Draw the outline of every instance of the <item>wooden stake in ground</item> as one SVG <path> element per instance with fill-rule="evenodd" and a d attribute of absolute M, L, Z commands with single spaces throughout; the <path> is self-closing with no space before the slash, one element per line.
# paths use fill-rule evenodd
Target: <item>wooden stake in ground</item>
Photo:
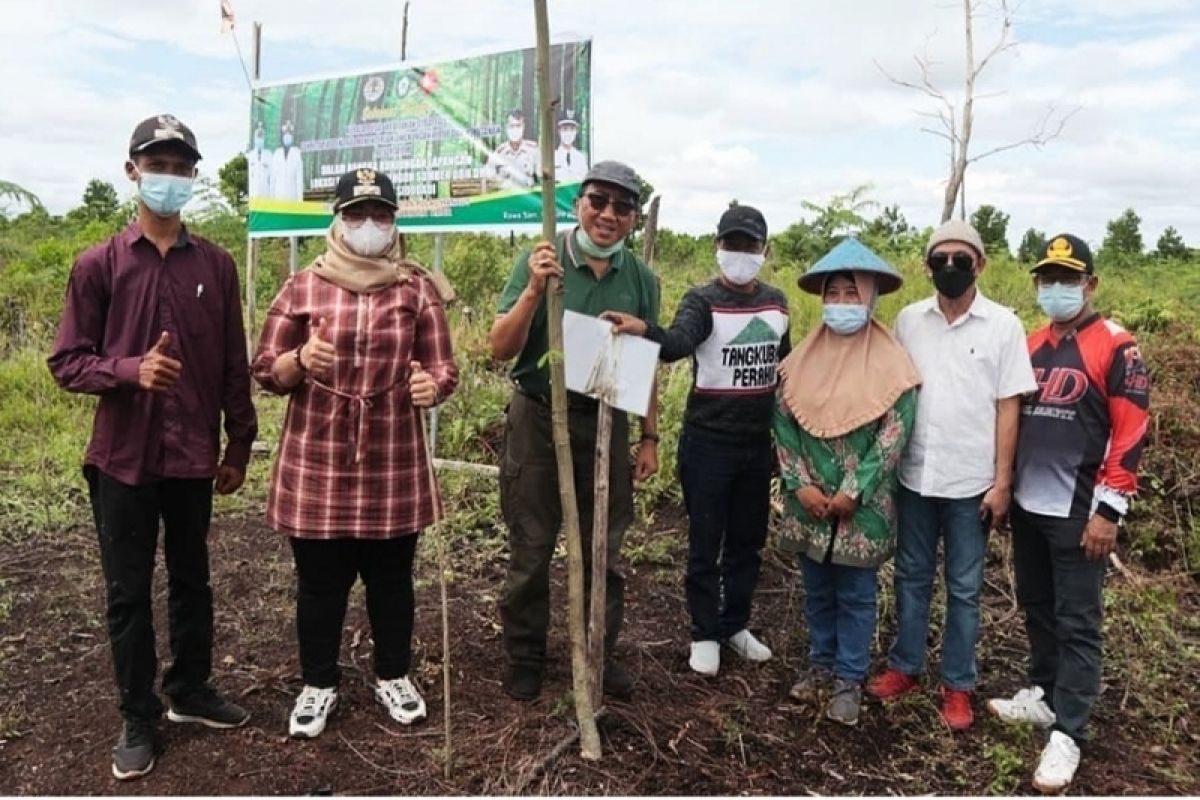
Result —
<path fill-rule="evenodd" d="M 606 583 L 607 561 L 610 458 L 613 418 L 612 408 L 607 401 L 608 389 L 614 376 L 606 376 L 601 385 L 605 387 L 598 404 L 595 448 L 590 609 L 588 629 L 588 670 L 593 708 L 600 708 L 603 700 L 603 679 L 606 619 Z"/>
<path fill-rule="evenodd" d="M 435 521 L 431 529 L 436 541 L 441 611 L 443 658 L 444 756 L 444 775 L 448 780 L 451 776 L 453 755 L 451 725 L 451 693 L 450 640 L 446 578 L 448 567 L 445 540 L 445 532 L 441 525 L 444 515 L 444 511 L 434 472 L 433 454 L 429 435 L 428 412 L 427 408 L 420 408 L 420 414 L 424 447 L 427 463 L 427 473 L 428 487 L 434 501 L 435 513 Z"/>
<path fill-rule="evenodd" d="M 603 692 L 603 671 L 605 656 L 606 604 L 606 586 L 610 483 L 610 460 L 613 412 L 606 396 L 602 396 L 598 405 L 594 471 L 594 502 L 592 536 L 592 556 L 588 651 L 589 681 L 591 685 L 593 708 L 602 708 Z M 660 196 L 655 196 L 651 203 L 644 231 L 645 241 L 643 260 L 649 265 L 653 261 Z M 604 392 L 610 392 L 615 376 L 607 376 L 600 382 Z"/>
<path fill-rule="evenodd" d="M 588 685 L 584 601 L 583 557 L 569 436 L 564 364 L 562 319 L 563 313 L 562 287 L 558 278 L 551 278 L 545 292 L 549 332 L 549 366 L 551 382 L 552 423 L 557 465 L 560 500 L 568 562 L 569 612 L 574 703 L 580 732 L 581 754 L 585 759 L 599 760 L 602 752 Z M 534 0 L 536 36 L 536 72 L 539 114 L 539 144 L 541 160 L 543 238 L 550 243 L 555 239 L 556 206 L 553 157 L 553 99 L 550 95 L 549 59 L 549 26 L 546 0 Z"/>

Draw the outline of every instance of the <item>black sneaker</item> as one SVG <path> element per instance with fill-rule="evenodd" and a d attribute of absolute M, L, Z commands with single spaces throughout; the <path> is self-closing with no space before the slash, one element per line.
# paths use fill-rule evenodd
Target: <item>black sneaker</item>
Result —
<path fill-rule="evenodd" d="M 626 700 L 632 697 L 634 686 L 633 678 L 622 664 L 614 659 L 609 659 L 605 664 L 603 678 L 603 693 L 616 698 Z"/>
<path fill-rule="evenodd" d="M 123 726 L 122 732 L 113 750 L 112 775 L 119 780 L 130 780 L 146 775 L 153 769 L 155 762 L 155 739 L 153 723 L 145 720 L 133 721 L 126 720 Z"/>
<path fill-rule="evenodd" d="M 167 716 L 172 722 L 198 722 L 209 727 L 223 729 L 240 727 L 248 721 L 250 714 L 244 709 L 218 695 L 211 687 L 204 685 L 179 700 L 172 697 Z"/>
<path fill-rule="evenodd" d="M 525 701 L 536 699 L 541 694 L 543 675 L 541 667 L 527 664 L 515 664 L 510 664 L 503 682 L 504 689 L 509 696 L 515 699 Z"/>

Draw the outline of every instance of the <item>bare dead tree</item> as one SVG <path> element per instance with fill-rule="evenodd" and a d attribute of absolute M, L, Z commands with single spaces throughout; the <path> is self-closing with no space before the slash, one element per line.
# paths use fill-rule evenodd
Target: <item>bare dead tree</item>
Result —
<path fill-rule="evenodd" d="M 918 80 L 906 80 L 893 76 L 876 61 L 876 66 L 887 79 L 896 85 L 919 92 L 934 101 L 936 110 L 916 112 L 921 116 L 934 120 L 933 124 L 921 127 L 921 131 L 945 140 L 948 146 L 950 166 L 940 219 L 943 223 L 952 216 L 956 202 L 961 199 L 960 216 L 966 217 L 965 188 L 965 174 L 970 165 L 992 155 L 1025 146 L 1041 147 L 1059 136 L 1070 118 L 1080 110 L 1078 106 L 1064 113 L 1051 103 L 1027 137 L 971 155 L 970 148 L 975 119 L 975 101 L 999 94 L 976 94 L 976 88 L 980 75 L 997 56 L 1015 49 L 1019 43 L 1013 39 L 1013 26 L 1016 10 L 1007 0 L 962 0 L 964 17 L 965 56 L 964 85 L 961 106 L 933 81 L 931 72 L 934 63 L 928 53 L 928 40 L 925 54 L 913 56 L 920 76 Z M 985 5 L 996 5 L 1000 21 L 1000 30 L 996 40 L 980 59 L 976 58 L 974 24 Z"/>

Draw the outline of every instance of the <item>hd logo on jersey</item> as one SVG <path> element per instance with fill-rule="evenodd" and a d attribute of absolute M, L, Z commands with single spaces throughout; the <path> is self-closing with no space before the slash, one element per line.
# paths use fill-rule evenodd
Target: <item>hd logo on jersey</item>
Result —
<path fill-rule="evenodd" d="M 1040 403 L 1060 406 L 1073 405 L 1085 395 L 1090 385 L 1088 377 L 1084 371 L 1066 367 L 1055 367 L 1048 370 L 1044 368 L 1035 368 L 1035 378 L 1040 390 L 1037 399 Z"/>

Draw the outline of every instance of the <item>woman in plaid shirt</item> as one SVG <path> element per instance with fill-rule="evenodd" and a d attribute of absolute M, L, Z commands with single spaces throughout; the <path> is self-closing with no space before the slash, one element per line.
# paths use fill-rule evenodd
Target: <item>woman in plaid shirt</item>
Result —
<path fill-rule="evenodd" d="M 406 725 L 426 717 L 425 703 L 408 677 L 414 610 L 412 570 L 418 532 L 438 518 L 441 504 L 426 455 L 422 410 L 446 399 L 458 382 L 443 304 L 452 294 L 442 280 L 401 257 L 395 227 L 396 194 L 386 174 L 360 168 L 340 178 L 326 252 L 286 283 L 270 307 L 252 369 L 255 379 L 268 391 L 291 395 L 268 498 L 267 523 L 290 538 L 298 576 L 297 629 L 304 686 L 290 715 L 289 734 L 302 737 L 318 737 L 337 701 L 339 648 L 349 592 L 358 576 L 363 579 L 375 648 L 376 695 L 395 720 Z"/>

